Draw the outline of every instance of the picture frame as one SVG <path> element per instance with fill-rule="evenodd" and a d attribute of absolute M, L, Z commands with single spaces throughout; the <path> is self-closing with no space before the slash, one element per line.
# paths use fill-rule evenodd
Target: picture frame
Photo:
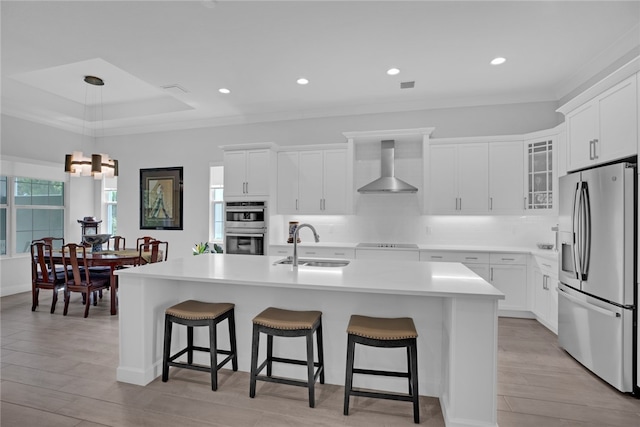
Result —
<path fill-rule="evenodd" d="M 168 230 L 183 230 L 183 167 L 168 167 L 162 168 L 140 169 L 140 229 Z"/>

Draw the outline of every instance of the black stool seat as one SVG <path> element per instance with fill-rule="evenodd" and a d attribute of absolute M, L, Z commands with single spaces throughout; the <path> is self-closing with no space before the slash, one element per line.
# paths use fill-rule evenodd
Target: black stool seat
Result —
<path fill-rule="evenodd" d="M 214 303 L 188 300 L 167 308 L 165 312 L 165 325 L 162 381 L 167 383 L 170 366 L 201 371 L 210 372 L 212 390 L 217 390 L 217 371 L 231 360 L 233 371 L 238 370 L 234 313 L 234 304 L 228 303 Z M 187 326 L 187 347 L 170 356 L 172 329 L 173 323 Z M 228 319 L 230 343 L 230 350 L 217 349 L 217 324 Z M 208 326 L 210 347 L 193 346 L 193 327 Z M 193 364 L 193 350 L 210 353 L 210 366 L 205 366 Z M 174 361 L 187 352 L 187 363 Z M 228 355 L 222 362 L 218 363 L 217 354 Z"/>
<path fill-rule="evenodd" d="M 417 339 L 418 335 L 412 318 L 382 318 L 352 315 L 347 330 L 348 337 L 347 348 L 347 358 L 344 405 L 344 415 L 348 415 L 350 395 L 356 396 L 413 402 L 414 422 L 419 423 L 418 369 L 417 362 Z M 356 343 L 374 347 L 391 348 L 407 347 L 407 372 L 390 371 L 354 368 L 355 348 Z M 408 394 L 404 394 L 358 389 L 353 388 L 353 373 L 362 374 L 408 378 Z"/>
<path fill-rule="evenodd" d="M 306 387 L 308 388 L 309 406 L 313 408 L 315 404 L 315 397 L 314 392 L 316 379 L 320 378 L 320 383 L 324 385 L 324 369 L 321 316 L 321 311 L 295 311 L 269 307 L 256 316 L 253 320 L 253 331 L 250 382 L 250 397 L 255 398 L 256 380 Z M 273 336 L 286 337 L 306 337 L 307 351 L 307 360 L 298 360 L 273 356 Z M 307 381 L 272 376 L 272 362 L 286 363 L 307 366 Z M 267 357 L 258 367 L 259 335 L 264 332 L 267 336 Z M 313 335 L 315 331 L 317 342 L 318 363 L 314 361 Z M 266 367 L 267 369 L 266 376 L 259 373 Z"/>

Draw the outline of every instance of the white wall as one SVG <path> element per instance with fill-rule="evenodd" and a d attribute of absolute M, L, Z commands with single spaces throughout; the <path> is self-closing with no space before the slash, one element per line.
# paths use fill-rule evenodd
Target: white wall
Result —
<path fill-rule="evenodd" d="M 65 154 L 81 148 L 85 153 L 104 152 L 119 160 L 120 172 L 118 180 L 118 234 L 125 236 L 130 244 L 141 235 L 151 235 L 170 242 L 170 258 L 190 256 L 193 245 L 208 239 L 209 205 L 209 165 L 222 161 L 222 152 L 218 146 L 256 142 L 273 142 L 282 146 L 345 142 L 341 132 L 424 127 L 435 127 L 432 137 L 452 137 L 519 134 L 555 127 L 563 118 L 555 112 L 556 102 L 533 103 L 414 111 L 399 113 L 358 115 L 259 123 L 107 137 L 99 141 L 92 147 L 78 135 L 13 117 L 2 116 L 2 143 L 0 153 L 2 157 L 18 157 L 36 162 L 43 161 L 58 163 L 61 171 Z M 140 230 L 139 225 L 139 174 L 141 168 L 184 166 L 184 231 Z M 365 211 L 354 217 L 344 217 L 345 225 L 330 225 L 332 232 L 322 234 L 340 242 L 349 230 L 354 232 L 349 241 L 402 239 L 421 242 L 438 238 L 448 240 L 446 236 L 460 229 L 455 226 L 433 226 L 433 234 L 428 238 L 420 232 L 413 238 L 415 230 L 424 230 L 428 222 L 437 220 L 405 211 L 412 208 L 410 204 L 401 208 L 401 212 L 377 212 L 371 217 Z M 86 216 L 99 216 L 100 187 L 91 178 L 73 178 L 67 185 L 70 199 L 65 237 L 70 241 L 79 241 L 79 227 L 76 220 Z M 4 276 L 0 291 L 20 280 Z M 16 270 L 16 266 L 0 260 L 8 273 Z M 330 217 L 317 222 L 322 228 L 327 220 L 329 224 L 336 222 Z M 415 225 L 396 230 L 393 225 Z M 279 224 L 276 219 L 272 235 L 276 234 Z M 522 233 L 513 233 L 513 240 L 522 237 Z M 402 221 L 397 221 L 397 215 L 406 216 Z M 487 235 L 495 228 L 488 227 Z M 493 225 L 497 229 L 502 229 L 501 225 Z"/>

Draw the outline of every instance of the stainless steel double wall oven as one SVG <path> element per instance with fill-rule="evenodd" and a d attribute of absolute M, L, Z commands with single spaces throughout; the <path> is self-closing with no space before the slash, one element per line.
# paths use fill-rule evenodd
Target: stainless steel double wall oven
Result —
<path fill-rule="evenodd" d="M 225 207 L 225 241 L 226 253 L 231 254 L 260 255 L 265 255 L 267 247 L 267 204 L 263 201 L 249 202 L 251 201 L 243 201 L 241 202 L 226 202 Z"/>

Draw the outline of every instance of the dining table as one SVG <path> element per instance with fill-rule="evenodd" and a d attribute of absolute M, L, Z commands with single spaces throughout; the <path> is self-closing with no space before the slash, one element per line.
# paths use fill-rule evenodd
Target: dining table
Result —
<path fill-rule="evenodd" d="M 135 249 L 121 249 L 119 250 L 107 250 L 96 252 L 90 250 L 86 250 L 86 263 L 87 267 L 104 267 L 108 266 L 110 269 L 110 295 L 111 303 L 110 311 L 111 315 L 117 314 L 117 278 L 113 271 L 124 266 L 131 266 L 139 264 L 139 250 Z M 62 250 L 54 250 L 52 254 L 54 263 L 62 263 Z"/>

